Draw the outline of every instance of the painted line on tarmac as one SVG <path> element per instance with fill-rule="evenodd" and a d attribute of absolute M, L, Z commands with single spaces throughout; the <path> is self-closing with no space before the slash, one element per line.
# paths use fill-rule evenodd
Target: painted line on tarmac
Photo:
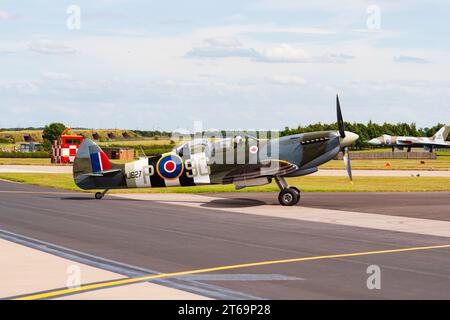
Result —
<path fill-rule="evenodd" d="M 141 282 L 165 278 L 172 278 L 189 275 L 209 273 L 218 271 L 231 270 L 254 267 L 300 262 L 311 261 L 349 257 L 364 256 L 417 251 L 450 248 L 450 244 L 441 245 L 417 247 L 372 251 L 348 253 L 328 255 L 306 257 L 278 260 L 272 260 L 257 262 L 224 266 L 177 272 L 153 275 L 119 280 L 109 281 L 102 283 L 85 285 L 75 288 L 60 289 L 43 293 L 41 292 L 22 296 L 17 298 L 17 300 L 31 300 L 55 298 L 60 296 L 80 293 L 88 291 L 118 286 L 133 284 Z"/>
<path fill-rule="evenodd" d="M 126 279 L 162 274 L 157 271 L 128 264 L 100 257 L 54 244 L 4 230 L 0 229 L 0 238 L 57 256 L 73 261 L 126 276 Z M 157 279 L 153 282 L 157 284 L 216 299 L 237 300 L 263 300 L 263 298 L 215 285 L 201 282 L 201 280 L 191 279 L 182 279 L 174 278 L 172 279 Z M 0 300 L 8 300 L 24 296 L 24 295 L 13 297 L 0 298 Z M 59 290 L 51 289 L 44 292 L 50 292 L 59 291 L 67 288 L 60 288 Z M 107 283 L 100 288 L 102 289 L 110 287 Z M 147 282 L 145 279 L 138 282 Z M 58 296 L 63 296 L 66 294 L 62 294 Z"/>

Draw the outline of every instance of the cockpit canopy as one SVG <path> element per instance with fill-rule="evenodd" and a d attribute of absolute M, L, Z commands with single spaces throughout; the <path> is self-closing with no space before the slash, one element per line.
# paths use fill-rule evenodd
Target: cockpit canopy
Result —
<path fill-rule="evenodd" d="M 207 156 L 213 154 L 215 150 L 222 150 L 231 149 L 238 145 L 245 144 L 247 137 L 243 137 L 238 135 L 238 136 L 231 137 L 217 140 L 212 142 L 208 139 L 195 139 L 187 142 L 174 148 L 173 151 L 177 154 L 181 156 L 186 153 L 187 150 L 189 154 L 203 153 Z"/>

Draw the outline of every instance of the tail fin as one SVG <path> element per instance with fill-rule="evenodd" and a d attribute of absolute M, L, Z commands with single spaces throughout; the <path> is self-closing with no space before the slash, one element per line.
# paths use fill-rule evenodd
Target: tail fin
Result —
<path fill-rule="evenodd" d="M 111 162 L 107 156 L 99 146 L 89 139 L 84 139 L 77 152 L 74 163 L 73 171 L 80 174 L 95 173 L 111 170 L 112 166 Z"/>
<path fill-rule="evenodd" d="M 94 173 L 107 171 L 112 169 L 111 168 L 111 163 L 109 159 L 106 154 L 102 151 L 100 147 L 96 146 L 91 146 L 90 148 L 89 146 L 91 164 L 92 170 Z"/>
<path fill-rule="evenodd" d="M 111 163 L 109 159 L 99 146 L 89 139 L 84 139 L 77 152 L 73 167 L 73 175 L 75 183 L 82 189 L 109 188 L 115 188 L 123 186 L 123 178 L 122 169 L 125 166 Z"/>
<path fill-rule="evenodd" d="M 434 141 L 446 141 L 447 138 L 449 134 L 450 130 L 450 125 L 445 125 L 432 137 Z"/>

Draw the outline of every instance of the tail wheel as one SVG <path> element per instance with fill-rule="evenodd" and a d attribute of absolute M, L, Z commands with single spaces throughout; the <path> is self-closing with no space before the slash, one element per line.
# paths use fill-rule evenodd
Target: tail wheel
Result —
<path fill-rule="evenodd" d="M 104 196 L 102 192 L 99 192 L 95 193 L 95 199 L 99 200 L 103 198 L 103 196 Z"/>
<path fill-rule="evenodd" d="M 297 188 L 288 187 L 290 188 L 283 189 L 279 194 L 278 199 L 280 204 L 284 206 L 292 206 L 298 203 L 300 199 L 300 193 Z"/>

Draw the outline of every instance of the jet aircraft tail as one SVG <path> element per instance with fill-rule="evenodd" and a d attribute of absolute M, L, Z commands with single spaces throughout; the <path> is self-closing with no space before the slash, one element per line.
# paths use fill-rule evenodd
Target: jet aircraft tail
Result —
<path fill-rule="evenodd" d="M 443 142 L 446 141 L 447 138 L 450 132 L 450 125 L 446 125 L 444 126 L 431 138 L 435 141 Z"/>

